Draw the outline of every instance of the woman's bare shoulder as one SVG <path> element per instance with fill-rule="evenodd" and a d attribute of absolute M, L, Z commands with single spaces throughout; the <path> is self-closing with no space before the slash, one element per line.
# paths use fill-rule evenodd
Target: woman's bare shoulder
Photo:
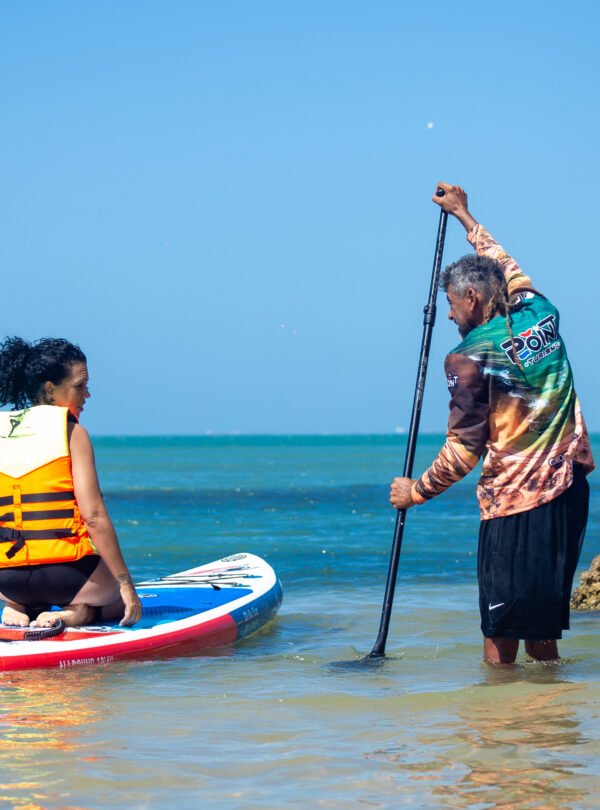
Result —
<path fill-rule="evenodd" d="M 85 451 L 92 451 L 92 444 L 88 432 L 80 423 L 68 421 L 68 439 L 71 452 L 74 450 Z"/>

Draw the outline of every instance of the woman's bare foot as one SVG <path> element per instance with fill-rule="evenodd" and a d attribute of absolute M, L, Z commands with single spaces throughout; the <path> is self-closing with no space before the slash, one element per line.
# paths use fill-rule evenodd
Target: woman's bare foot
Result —
<path fill-rule="evenodd" d="M 88 605 L 84 604 L 72 604 L 58 611 L 49 611 L 40 613 L 35 620 L 30 623 L 30 627 L 50 627 L 55 625 L 58 620 L 62 620 L 67 627 L 73 627 L 85 625 L 91 623 L 94 617 L 94 609 Z"/>
<path fill-rule="evenodd" d="M 2 624 L 15 626 L 26 627 L 30 625 L 30 620 L 23 606 L 13 602 L 8 602 L 6 606 L 4 607 L 1 620 Z"/>

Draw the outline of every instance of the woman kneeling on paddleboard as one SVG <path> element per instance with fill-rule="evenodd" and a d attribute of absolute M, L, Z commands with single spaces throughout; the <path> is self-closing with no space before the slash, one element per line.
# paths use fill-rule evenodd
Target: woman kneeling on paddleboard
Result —
<path fill-rule="evenodd" d="M 2 614 L 3 624 L 23 626 L 51 626 L 61 618 L 68 627 L 122 617 L 121 625 L 133 625 L 141 617 L 141 606 L 100 491 L 92 446 L 87 431 L 77 422 L 89 394 L 86 356 L 78 347 L 62 339 L 43 339 L 30 344 L 14 336 L 0 345 L 0 406 L 11 404 L 18 410 L 0 413 L 0 595 L 7 603 Z M 59 606 L 61 610 L 50 611 L 51 606 Z"/>

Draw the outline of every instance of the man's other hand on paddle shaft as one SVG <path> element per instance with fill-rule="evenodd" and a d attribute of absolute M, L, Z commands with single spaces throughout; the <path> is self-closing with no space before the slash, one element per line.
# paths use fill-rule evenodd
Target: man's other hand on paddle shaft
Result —
<path fill-rule="evenodd" d="M 396 509 L 408 509 L 415 504 L 411 495 L 411 489 L 416 480 L 404 477 L 396 477 L 391 484 L 390 497 L 390 501 Z"/>

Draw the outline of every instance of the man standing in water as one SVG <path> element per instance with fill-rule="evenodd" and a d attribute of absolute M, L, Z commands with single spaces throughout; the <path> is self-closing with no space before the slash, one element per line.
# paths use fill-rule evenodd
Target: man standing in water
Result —
<path fill-rule="evenodd" d="M 537 291 L 518 265 L 469 213 L 466 194 L 460 187 L 439 183 L 446 195 L 432 200 L 461 222 L 477 254 L 463 257 L 446 268 L 440 280 L 450 307 L 449 318 L 455 322 L 463 341 L 446 356 L 445 368 L 451 399 L 446 442 L 427 471 L 418 479 L 396 478 L 391 485 L 391 504 L 402 510 L 431 499 L 465 476 L 486 453 L 477 491 L 481 515 L 478 554 L 479 597 L 485 660 L 490 663 L 514 663 L 521 638 L 530 657 L 542 661 L 559 659 L 557 640 L 569 626 L 569 598 L 587 521 L 589 492 L 586 476 L 594 467 L 590 444 L 574 386 L 565 346 L 559 332 L 559 314 L 555 307 Z"/>

